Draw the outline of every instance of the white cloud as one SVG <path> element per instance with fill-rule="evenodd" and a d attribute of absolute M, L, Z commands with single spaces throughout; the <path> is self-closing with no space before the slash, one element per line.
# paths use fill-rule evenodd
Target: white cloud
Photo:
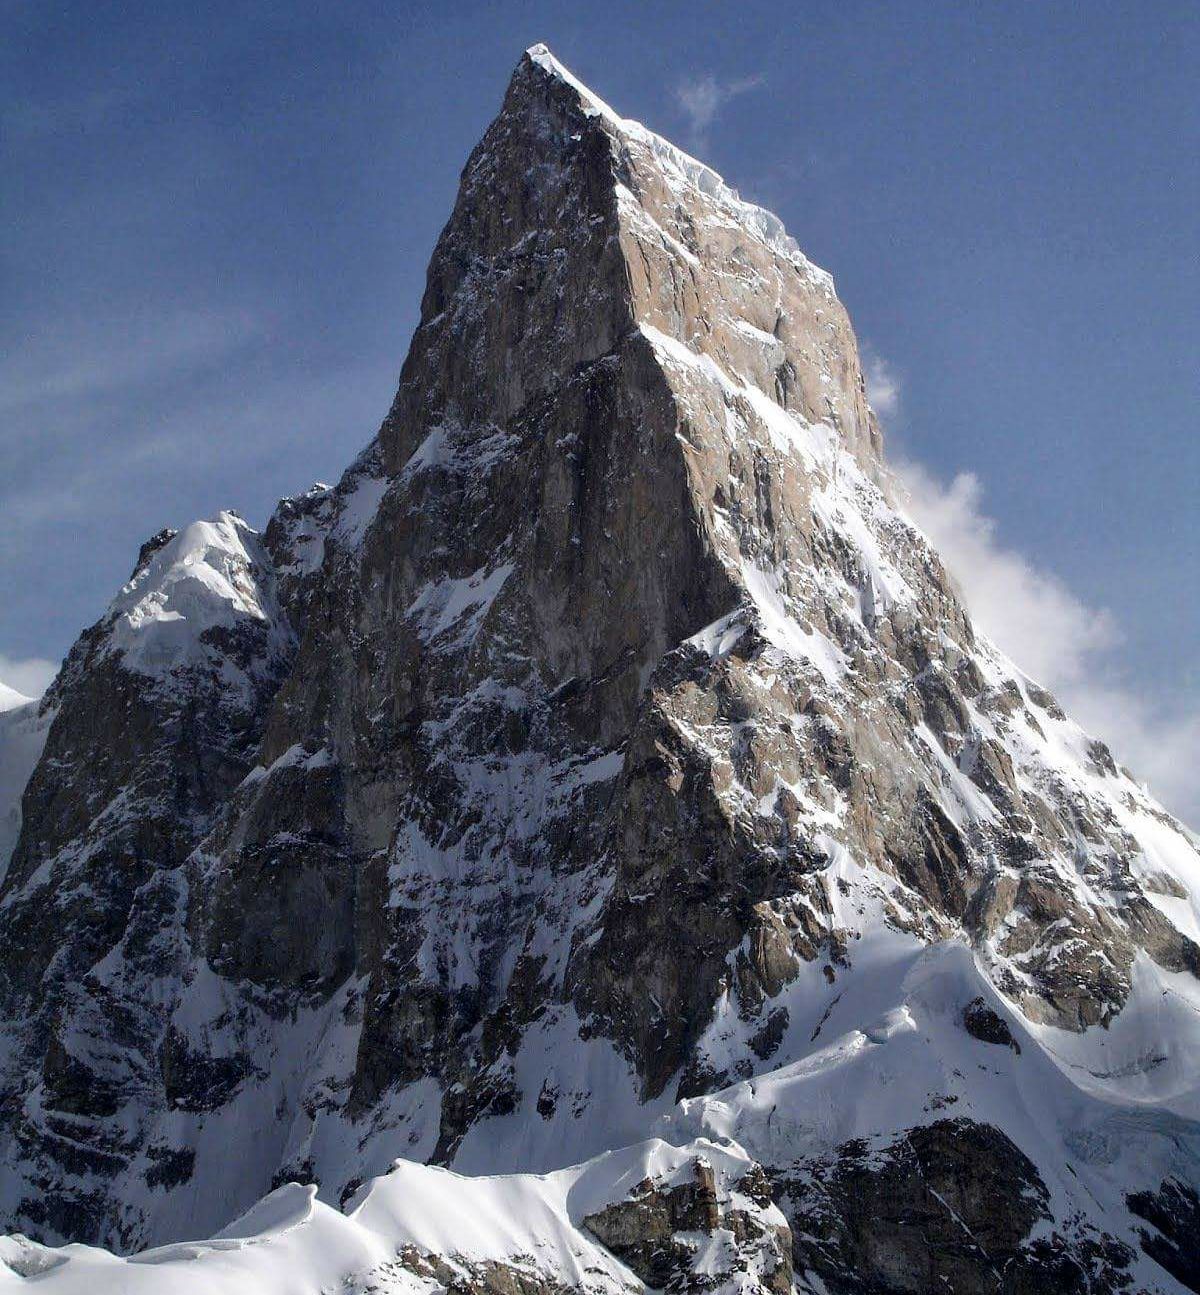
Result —
<path fill-rule="evenodd" d="M 1095 611 L 1081 602 L 1053 575 L 1037 570 L 1023 555 L 1003 547 L 995 535 L 995 522 L 981 511 L 981 486 L 974 474 L 960 473 L 947 487 L 917 464 L 901 462 L 898 473 L 908 491 L 911 511 L 959 582 L 973 616 L 985 633 L 1016 658 L 1022 669 L 1047 686 L 1078 679 L 1097 656 L 1114 646 L 1118 637 L 1113 619 L 1105 610 Z"/>
<path fill-rule="evenodd" d="M 1024 671 L 1055 693 L 1071 717 L 1112 746 L 1115 757 L 1146 782 L 1167 807 L 1190 824 L 1200 823 L 1200 697 L 1183 692 L 1170 707 L 1153 701 L 1149 689 L 1142 689 L 1121 674 L 1119 628 L 1108 610 L 1092 608 L 1075 596 L 1057 577 L 1034 566 L 1027 558 L 999 542 L 994 521 L 981 510 L 981 488 L 976 476 L 965 472 L 946 485 L 918 464 L 901 462 L 896 470 L 908 493 L 909 511 L 937 548 L 957 582 L 978 627 L 1012 657 Z"/>
<path fill-rule="evenodd" d="M 899 376 L 889 362 L 868 348 L 864 348 L 864 375 L 866 383 L 868 401 L 877 414 L 883 417 L 892 417 L 899 411 L 901 392 L 901 384 Z"/>
<path fill-rule="evenodd" d="M 676 100 L 686 116 L 693 139 L 701 141 L 721 109 L 733 98 L 759 87 L 765 82 L 762 75 L 730 81 L 722 81 L 710 73 L 678 83 L 675 92 Z"/>
<path fill-rule="evenodd" d="M 0 652 L 0 685 L 5 685 L 26 697 L 35 698 L 40 697 L 58 672 L 60 664 L 43 658 L 12 658 Z"/>

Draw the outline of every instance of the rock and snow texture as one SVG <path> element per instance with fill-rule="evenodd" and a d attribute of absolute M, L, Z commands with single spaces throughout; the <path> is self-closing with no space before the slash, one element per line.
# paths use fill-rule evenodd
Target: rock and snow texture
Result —
<path fill-rule="evenodd" d="M 270 1196 L 237 1235 L 128 1262 L 10 1239 L 0 1257 L 68 1290 L 172 1266 L 176 1289 L 265 1289 L 293 1269 L 358 1288 L 770 1285 L 822 1292 L 1196 1289 L 1200 1170 L 1200 860 L 1189 837 L 1046 693 L 976 634 L 935 553 L 895 504 L 850 325 L 828 275 L 807 261 L 773 216 L 743 201 L 710 170 L 614 112 L 537 46 L 519 64 L 500 114 L 466 164 L 456 206 L 434 252 L 417 332 L 381 432 L 338 484 L 283 501 L 260 537 L 232 514 L 151 540 L 108 614 L 81 638 L 40 710 L 50 725 L 0 902 L 0 1206 L 6 1223 L 44 1242 L 96 1242 L 125 1252 L 215 1232 L 281 1182 L 317 1184 Z M 650 1170 L 634 1185 L 621 1157 L 655 1135 L 685 1162 L 752 1161 L 760 1232 L 717 1207 L 690 1229 Z M 637 1207 L 583 1224 L 575 1179 Z M 425 1193 L 481 1227 L 429 1232 Z M 490 1177 L 467 1181 L 410 1163 L 364 1189 L 398 1157 Z M 789 1269 L 766 1256 L 787 1217 Z"/>
<path fill-rule="evenodd" d="M 170 1244 L 123 1259 L 81 1244 L 53 1250 L 19 1237 L 0 1238 L 0 1290 L 23 1289 L 30 1278 L 45 1295 L 65 1295 L 85 1289 L 93 1295 L 321 1295 L 335 1289 L 347 1295 L 420 1295 L 441 1290 L 549 1295 L 568 1288 L 621 1295 L 650 1288 L 701 1289 L 727 1295 L 786 1295 L 791 1288 L 791 1230 L 771 1199 L 764 1171 L 738 1151 L 701 1141 L 685 1151 L 651 1140 L 549 1175 L 472 1178 L 402 1160 L 356 1195 L 343 1213 L 318 1200 L 312 1187 L 284 1185 L 210 1240 Z"/>
<path fill-rule="evenodd" d="M 270 668 L 273 660 L 286 651 L 286 633 L 272 600 L 274 576 L 269 560 L 252 529 L 235 514 L 224 512 L 212 521 L 197 521 L 178 534 L 164 534 L 144 558 L 106 613 L 108 650 L 120 655 L 123 668 L 156 680 L 175 679 L 187 671 L 216 671 L 226 694 L 251 688 L 253 679 L 240 677 L 235 656 L 224 649 L 227 642 L 240 633 L 262 627 L 265 641 L 246 657 L 242 670 L 249 676 Z"/>

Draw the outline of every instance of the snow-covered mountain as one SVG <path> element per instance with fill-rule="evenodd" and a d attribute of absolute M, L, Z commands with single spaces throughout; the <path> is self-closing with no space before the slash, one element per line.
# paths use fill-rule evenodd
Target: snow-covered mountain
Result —
<path fill-rule="evenodd" d="M 104 618 L 82 635 L 42 704 L 15 712 L 45 743 L 20 803 L 20 833 L 0 896 L 0 1221 L 27 1235 L 0 1242 L 0 1279 L 54 1291 L 585 1290 L 1164 1292 L 1200 1289 L 1200 860 L 1189 836 L 1037 684 L 976 633 L 936 554 L 896 502 L 849 321 L 827 274 L 810 263 L 772 215 L 743 201 L 709 169 L 606 106 L 538 45 L 520 61 L 499 114 L 472 155 L 430 267 L 420 320 L 388 418 L 339 483 L 282 502 L 261 536 L 233 513 L 152 538 Z"/>

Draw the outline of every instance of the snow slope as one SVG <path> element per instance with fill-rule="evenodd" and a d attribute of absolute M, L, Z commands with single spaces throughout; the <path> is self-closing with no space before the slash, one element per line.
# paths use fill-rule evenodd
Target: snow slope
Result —
<path fill-rule="evenodd" d="M 753 1204 L 738 1194 L 737 1182 L 752 1164 L 738 1148 L 701 1141 L 685 1150 L 652 1140 L 552 1174 L 473 1178 L 399 1159 L 388 1174 L 367 1184 L 343 1213 L 316 1199 L 315 1188 L 285 1184 L 210 1240 L 166 1245 L 124 1259 L 87 1246 L 43 1247 L 18 1237 L 0 1238 L 0 1290 L 35 1289 L 50 1295 L 305 1295 L 331 1292 L 427 1292 L 440 1289 L 454 1274 L 464 1283 L 491 1264 L 503 1264 L 529 1283 L 558 1283 L 588 1292 L 640 1291 L 644 1283 L 582 1226 L 585 1219 L 626 1198 L 648 1178 L 664 1189 L 689 1181 L 698 1158 L 712 1169 L 723 1200 L 755 1213 Z M 697 1246 L 697 1266 L 711 1274 L 722 1270 Z M 770 1226 L 785 1226 L 779 1212 L 768 1206 L 760 1215 Z M 442 1268 L 437 1281 L 423 1256 L 436 1256 Z M 747 1274 L 729 1288 L 749 1287 Z"/>
<path fill-rule="evenodd" d="M 246 624 L 268 630 L 268 659 L 285 651 L 289 637 L 274 597 L 275 572 L 256 532 L 234 512 L 221 512 L 214 520 L 194 522 L 153 552 L 109 606 L 105 619 L 109 623 L 108 650 L 118 654 L 127 668 L 154 678 L 164 678 L 181 669 L 217 668 L 227 689 L 248 692 L 251 684 L 219 648 L 220 635 L 239 632 Z"/>

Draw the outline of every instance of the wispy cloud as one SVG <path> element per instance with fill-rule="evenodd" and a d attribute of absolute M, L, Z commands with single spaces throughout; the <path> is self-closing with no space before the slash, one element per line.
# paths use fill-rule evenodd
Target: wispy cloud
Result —
<path fill-rule="evenodd" d="M 58 672 L 59 664 L 42 657 L 12 658 L 0 652 L 0 684 L 4 684 L 27 697 L 34 698 L 40 697 Z"/>
<path fill-rule="evenodd" d="M 994 521 L 985 514 L 979 480 L 965 472 L 946 485 L 915 462 L 900 463 L 899 476 L 908 493 L 909 510 L 936 546 L 959 585 L 977 625 L 1033 677 L 1056 693 L 1071 717 L 1110 744 L 1115 754 L 1176 814 L 1191 825 L 1200 824 L 1200 785 L 1194 773 L 1200 766 L 1200 695 L 1188 695 L 1186 684 L 1170 706 L 1154 701 L 1151 692 L 1121 671 L 1119 627 L 1109 611 L 1088 606 L 1055 577 L 1000 541 Z"/>
<path fill-rule="evenodd" d="M 87 318 L 57 332 L 39 318 L 0 365 L 0 507 L 5 539 L 0 546 L 1 646 L 14 658 L 51 657 L 68 647 L 82 627 L 96 618 L 127 576 L 140 543 L 153 531 L 233 506 L 261 524 L 280 497 L 304 489 L 314 477 L 333 478 L 368 438 L 394 391 L 395 361 L 388 346 L 349 359 L 320 352 L 300 355 L 272 340 L 277 317 L 287 306 L 188 305 L 145 302 L 99 322 Z"/>
<path fill-rule="evenodd" d="M 131 388 L 223 359 L 263 334 L 263 324 L 245 310 L 175 309 L 100 320 L 70 332 L 50 331 L 29 335 L 0 367 L 0 413 L 37 403 L 56 403 L 65 398 L 82 398 Z"/>
<path fill-rule="evenodd" d="M 868 401 L 877 414 L 886 418 L 894 417 L 899 413 L 901 394 L 901 379 L 891 364 L 868 346 L 863 347 L 863 359 Z"/>
<path fill-rule="evenodd" d="M 675 88 L 675 98 L 687 121 L 692 144 L 705 142 L 709 129 L 722 109 L 733 99 L 765 84 L 765 78 L 760 75 L 732 80 L 723 80 L 710 73 L 706 73 L 681 81 Z"/>

